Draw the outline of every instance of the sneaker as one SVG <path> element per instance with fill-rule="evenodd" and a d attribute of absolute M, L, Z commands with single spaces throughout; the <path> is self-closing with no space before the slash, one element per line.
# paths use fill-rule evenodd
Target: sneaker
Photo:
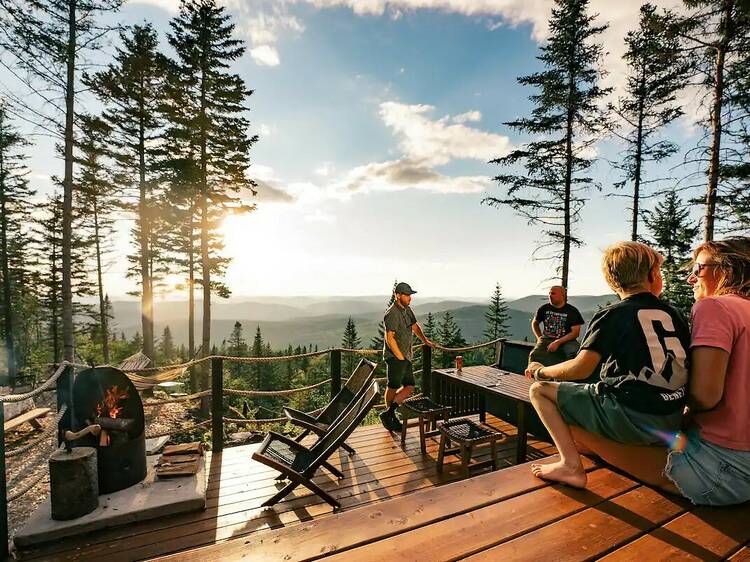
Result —
<path fill-rule="evenodd" d="M 392 423 L 395 430 L 395 431 L 400 432 L 402 431 L 403 425 L 396 414 L 395 415 L 395 411 L 391 416 L 391 423 Z"/>
<path fill-rule="evenodd" d="M 392 418 L 387 411 L 385 411 L 381 413 L 380 412 L 379 417 L 383 426 L 389 431 L 397 431 L 393 423 L 393 419 Z"/>

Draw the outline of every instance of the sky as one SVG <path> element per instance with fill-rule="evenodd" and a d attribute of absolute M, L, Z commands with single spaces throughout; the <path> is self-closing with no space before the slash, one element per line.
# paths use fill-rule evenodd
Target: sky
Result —
<path fill-rule="evenodd" d="M 223 227 L 227 256 L 233 258 L 225 279 L 235 296 L 274 295 L 364 295 L 388 293 L 395 279 L 407 281 L 424 296 L 488 297 L 499 281 L 507 298 L 546 291 L 554 274 L 554 263 L 531 259 L 539 232 L 507 208 L 497 209 L 480 204 L 483 198 L 503 192 L 491 178 L 501 170 L 488 162 L 528 140 L 502 123 L 529 113 L 532 90 L 518 84 L 516 78 L 540 69 L 536 56 L 547 35 L 550 0 L 224 0 L 248 49 L 233 68 L 254 92 L 249 101 L 252 131 L 261 137 L 252 150 L 250 176 L 259 182 L 256 212 L 227 218 Z M 619 176 L 605 160 L 616 157 L 619 148 L 612 141 L 601 143 L 593 173 L 605 191 L 590 193 L 577 232 L 586 244 L 572 253 L 570 288 L 571 294 L 601 294 L 609 292 L 599 270 L 600 251 L 610 243 L 629 238 L 626 200 L 605 195 Z M 623 37 L 637 22 L 639 3 L 592 0 L 592 11 L 611 26 L 602 36 L 607 52 L 608 83 L 617 89 L 624 80 Z M 165 33 L 178 5 L 176 0 L 128 0 L 117 18 L 127 24 L 151 21 L 165 44 Z M 112 260 L 105 279 L 108 292 L 116 299 L 135 287 L 134 280 L 126 280 L 123 254 L 129 251 L 131 222 L 121 220 L 115 243 L 118 258 Z M 52 150 L 42 139 L 35 147 L 29 164 L 40 191 L 49 190 L 51 174 L 62 175 L 62 162 L 51 158 Z M 696 142 L 696 131 L 687 123 L 670 129 L 671 139 L 689 149 Z M 674 7 L 677 1 L 661 1 L 659 6 Z"/>

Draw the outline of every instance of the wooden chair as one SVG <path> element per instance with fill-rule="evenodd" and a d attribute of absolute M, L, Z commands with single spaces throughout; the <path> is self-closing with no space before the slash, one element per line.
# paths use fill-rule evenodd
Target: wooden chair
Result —
<path fill-rule="evenodd" d="M 320 414 L 314 417 L 295 409 L 286 407 L 282 409 L 290 422 L 305 429 L 295 440 L 299 442 L 306 436 L 312 432 L 319 436 L 325 435 L 330 426 L 351 404 L 372 380 L 377 363 L 362 359 L 342 388 Z M 355 453 L 354 449 L 344 442 L 340 445 L 351 454 Z"/>
<path fill-rule="evenodd" d="M 261 505 L 265 507 L 275 505 L 299 485 L 305 486 L 336 509 L 341 507 L 339 502 L 311 480 L 319 468 L 324 467 L 339 479 L 344 477 L 343 473 L 326 461 L 342 444 L 363 420 L 379 398 L 379 389 L 377 381 L 372 381 L 365 391 L 358 396 L 344 413 L 328 429 L 310 449 L 295 440 L 274 432 L 270 432 L 252 458 L 278 471 L 291 481 L 276 494 Z"/>
<path fill-rule="evenodd" d="M 497 443 L 501 443 L 507 440 L 506 434 L 487 425 L 477 423 L 467 418 L 460 418 L 440 424 L 438 431 L 441 435 L 437 465 L 437 473 L 443 473 L 444 456 L 460 454 L 461 460 L 461 469 L 464 477 L 468 477 L 470 468 L 480 468 L 491 465 L 493 471 L 497 469 Z M 472 453 L 475 447 L 484 444 L 489 444 L 491 451 L 491 455 L 489 460 L 478 462 L 470 466 Z M 451 442 L 457 443 L 457 447 L 450 447 Z"/>

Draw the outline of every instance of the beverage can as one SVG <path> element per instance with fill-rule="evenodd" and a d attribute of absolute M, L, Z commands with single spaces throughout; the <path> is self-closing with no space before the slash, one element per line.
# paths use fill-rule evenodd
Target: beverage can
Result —
<path fill-rule="evenodd" d="M 456 360 L 455 358 L 456 364 L 456 371 L 461 371 L 462 369 L 463 360 L 462 356 L 458 355 L 460 356 L 456 356 Z"/>

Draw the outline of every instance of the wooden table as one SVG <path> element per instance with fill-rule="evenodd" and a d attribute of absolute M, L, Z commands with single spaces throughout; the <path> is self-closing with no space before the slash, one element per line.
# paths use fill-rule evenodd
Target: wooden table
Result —
<path fill-rule="evenodd" d="M 530 381 L 521 375 L 489 366 L 468 366 L 458 372 L 454 369 L 434 369 L 433 374 L 444 377 L 451 382 L 475 392 L 480 396 L 479 411 L 481 421 L 485 421 L 485 412 L 489 409 L 492 414 L 505 419 L 502 412 L 493 411 L 492 404 L 495 397 L 512 400 L 515 404 L 516 410 L 516 417 L 513 421 L 518 428 L 516 454 L 516 464 L 526 461 L 528 422 L 531 417 L 538 419 L 530 401 L 529 394 Z"/>

